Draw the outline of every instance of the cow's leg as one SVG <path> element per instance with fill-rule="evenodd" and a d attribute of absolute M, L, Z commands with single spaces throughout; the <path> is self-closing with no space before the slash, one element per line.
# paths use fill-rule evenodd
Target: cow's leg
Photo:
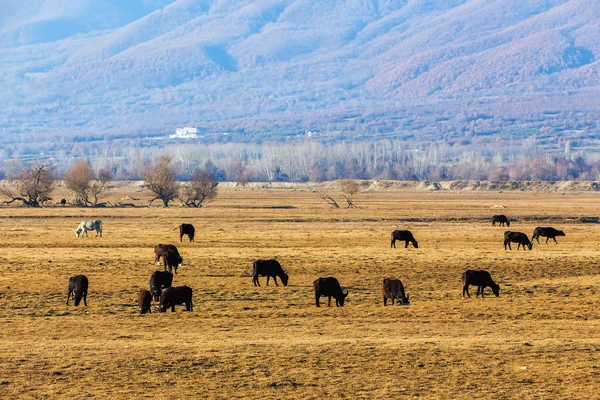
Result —
<path fill-rule="evenodd" d="M 86 290 L 83 294 L 84 305 L 87 307 L 87 292 Z"/>
<path fill-rule="evenodd" d="M 277 276 L 273 276 L 273 279 L 276 285 L 277 287 L 278 285 L 277 280 Z"/>
<path fill-rule="evenodd" d="M 328 307 L 330 307 L 331 301 L 331 296 L 328 296 Z"/>
<path fill-rule="evenodd" d="M 463 287 L 463 299 L 464 297 L 465 292 L 470 299 L 469 289 L 468 291 L 469 287 L 469 284 L 467 283 L 465 283 Z"/>
<path fill-rule="evenodd" d="M 481 297 L 484 298 L 484 291 L 485 287 L 483 286 L 479 287 L 481 288 Z"/>
<path fill-rule="evenodd" d="M 395 243 L 395 239 L 392 239 L 391 244 L 391 248 L 396 248 Z"/>
<path fill-rule="evenodd" d="M 267 279 L 266 283 L 267 287 L 269 285 L 269 281 L 270 277 L 271 276 L 267 275 Z"/>
<path fill-rule="evenodd" d="M 175 313 L 175 305 L 172 305 L 171 309 L 173 313 L 174 311 Z"/>
<path fill-rule="evenodd" d="M 253 283 L 255 287 L 257 286 L 261 286 L 260 285 L 258 282 L 258 277 L 259 276 L 255 275 L 253 277 Z"/>
<path fill-rule="evenodd" d="M 477 286 L 476 294 L 476 298 L 478 298 L 480 293 L 480 290 L 481 286 Z"/>
<path fill-rule="evenodd" d="M 556 239 L 554 236 L 553 239 L 557 245 L 557 243 Z"/>
<path fill-rule="evenodd" d="M 409 243 L 408 239 L 405 243 L 405 248 L 408 248 Z"/>
<path fill-rule="evenodd" d="M 519 250 L 521 245 L 520 241 L 519 243 L 518 241 L 518 248 L 517 249 Z"/>
<path fill-rule="evenodd" d="M 68 305 L 69 299 L 71 295 L 71 290 L 69 290 L 68 293 L 67 302 L 66 300 L 66 305 Z"/>
<path fill-rule="evenodd" d="M 320 297 L 319 293 L 315 292 L 315 299 L 316 307 L 320 307 L 320 301 L 319 303 Z"/>
<path fill-rule="evenodd" d="M 388 305 L 387 304 L 387 298 L 384 294 L 383 298 L 384 306 Z"/>

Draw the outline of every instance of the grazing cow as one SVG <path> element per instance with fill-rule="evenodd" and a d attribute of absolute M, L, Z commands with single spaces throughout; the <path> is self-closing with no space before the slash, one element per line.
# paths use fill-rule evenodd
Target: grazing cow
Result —
<path fill-rule="evenodd" d="M 391 247 L 396 248 L 395 244 L 396 240 L 403 241 L 405 241 L 405 248 L 407 248 L 409 244 L 409 242 L 412 243 L 415 248 L 418 248 L 418 243 L 414 238 L 411 232 L 407 230 L 394 230 L 391 235 Z"/>
<path fill-rule="evenodd" d="M 181 266 L 183 260 L 177 251 L 170 250 L 163 254 L 164 270 L 166 271 L 168 267 L 168 272 L 172 272 L 174 268 L 174 270 L 176 275 L 178 266 Z"/>
<path fill-rule="evenodd" d="M 161 295 L 159 308 L 160 312 L 165 312 L 170 307 L 172 312 L 175 312 L 175 305 L 180 305 L 185 304 L 187 311 L 193 311 L 192 296 L 192 289 L 187 286 L 179 286 L 177 287 L 171 287 L 164 290 Z"/>
<path fill-rule="evenodd" d="M 382 287 L 384 306 L 388 305 L 386 300 L 391 299 L 393 306 L 395 299 L 399 299 L 399 304 L 403 305 L 410 304 L 409 300 L 409 296 L 405 296 L 405 293 L 403 285 L 401 281 L 397 279 L 389 278 L 384 278 L 383 281 Z"/>
<path fill-rule="evenodd" d="M 150 280 L 150 290 L 153 296 L 155 301 L 159 301 L 161 293 L 164 288 L 168 288 L 172 286 L 173 276 L 172 272 L 164 271 L 156 271 L 152 273 Z"/>
<path fill-rule="evenodd" d="M 92 231 L 92 230 L 96 231 L 96 238 L 99 234 L 102 238 L 102 231 L 101 220 L 90 220 L 88 221 L 82 221 L 78 227 L 75 231 L 77 237 L 83 237 L 84 233 L 87 238 L 88 236 L 88 231 Z"/>
<path fill-rule="evenodd" d="M 518 250 L 522 245 L 524 251 L 527 245 L 530 251 L 532 249 L 533 243 L 528 239 L 527 235 L 521 232 L 517 232 L 505 231 L 504 236 L 504 245 L 505 251 L 508 244 L 508 248 L 512 250 L 510 243 L 513 242 L 518 243 Z"/>
<path fill-rule="evenodd" d="M 495 226 L 497 221 L 499 224 L 499 226 L 504 226 L 505 223 L 508 228 L 510 226 L 510 222 L 506 216 L 504 215 L 494 215 L 492 218 L 492 225 Z"/>
<path fill-rule="evenodd" d="M 315 294 L 315 298 L 316 306 L 320 308 L 320 297 L 324 296 L 328 297 L 328 306 L 332 305 L 331 304 L 331 299 L 333 296 L 336 300 L 336 307 L 343 307 L 345 299 L 348 294 L 348 290 L 344 294 L 337 279 L 333 277 L 327 277 L 325 278 L 318 278 L 313 282 L 313 286 Z"/>
<path fill-rule="evenodd" d="M 193 225 L 189 224 L 181 224 L 179 228 L 180 230 L 180 242 L 182 242 L 183 235 L 187 235 L 191 243 L 192 242 L 194 241 L 195 229 Z"/>
<path fill-rule="evenodd" d="M 254 286 L 260 286 L 259 280 L 259 276 L 267 276 L 267 282 L 266 280 L 267 287 L 270 277 L 272 277 L 277 287 L 278 286 L 276 277 L 277 279 L 278 275 L 284 286 L 287 286 L 289 276 L 283 269 L 280 264 L 277 260 L 272 259 L 270 260 L 257 260 L 253 262 L 253 280 Z"/>
<path fill-rule="evenodd" d="M 468 291 L 468 286 L 471 285 L 477 286 L 477 298 L 480 293 L 483 299 L 484 295 L 484 287 L 490 287 L 496 297 L 499 297 L 499 285 L 493 281 L 489 272 L 482 270 L 468 270 L 463 273 L 462 278 L 463 288 L 462 297 L 465 298 L 465 292 L 470 299 L 470 295 Z"/>
<path fill-rule="evenodd" d="M 546 237 L 546 244 L 548 243 L 548 239 L 552 238 L 557 245 L 556 236 L 565 236 L 565 234 L 562 230 L 558 230 L 554 228 L 550 227 L 535 227 L 532 237 L 532 242 L 535 238 L 539 245 L 539 237 Z"/>
<path fill-rule="evenodd" d="M 88 279 L 85 275 L 79 275 L 72 276 L 69 280 L 68 291 L 68 295 L 66 303 L 68 306 L 69 299 L 72 293 L 73 297 L 75 306 L 78 306 L 83 298 L 85 307 L 87 304 Z"/>
<path fill-rule="evenodd" d="M 138 297 L 137 301 L 139 306 L 139 310 L 140 314 L 151 313 L 151 304 L 152 296 L 150 292 L 146 289 L 140 289 L 138 293 Z"/>
<path fill-rule="evenodd" d="M 179 254 L 178 250 L 176 246 L 172 244 L 159 244 L 154 247 L 155 256 L 155 261 L 159 266 L 160 264 L 160 258 L 163 257 L 163 260 L 165 254 L 170 251 L 174 252 L 176 254 L 180 257 L 181 261 L 178 263 L 181 265 L 183 261 L 183 259 Z"/>

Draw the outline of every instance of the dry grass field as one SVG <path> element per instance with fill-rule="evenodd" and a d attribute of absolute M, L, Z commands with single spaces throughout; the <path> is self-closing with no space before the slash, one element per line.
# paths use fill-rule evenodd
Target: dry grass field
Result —
<path fill-rule="evenodd" d="M 230 190 L 222 190 L 215 201 L 204 209 L 162 208 L 109 209 L 49 208 L 42 209 L 0 208 L 0 398 L 271 398 L 367 398 L 512 399 L 599 398 L 600 383 L 600 235 L 598 224 L 584 224 L 572 218 L 598 215 L 599 195 L 508 192 L 391 192 L 358 195 L 356 209 L 331 209 L 313 193 L 291 190 Z M 153 262 L 153 245 L 160 243 L 176 243 L 185 261 L 173 283 L 194 288 L 194 312 L 138 314 L 135 302 L 138 289 L 147 288 L 150 274 L 158 268 Z M 535 244 L 532 251 L 503 250 L 503 227 L 492 227 L 489 218 L 499 212 L 516 219 L 509 229 L 531 234 L 535 226 L 553 226 L 567 232 L 557 244 Z M 461 299 L 460 275 L 466 269 L 487 269 L 501 286 L 500 297 L 475 298 Z M 276 257 L 290 274 L 290 285 L 253 287 L 250 272 L 253 259 Z M 344 308 L 315 307 L 312 283 L 318 276 L 335 276 L 350 293 Z M 383 277 L 401 278 L 413 305 L 383 307 L 380 286 Z M 65 305 L 68 277 L 82 272 L 89 277 L 88 307 Z M 82 219 L 102 218 L 105 237 L 75 239 L 74 230 Z M 393 229 L 412 229 L 420 247 L 390 249 L 389 236 Z M 197 231 L 196 243 L 178 243 L 178 224 L 193 223 Z M 489 208 L 499 204 L 507 209 Z"/>

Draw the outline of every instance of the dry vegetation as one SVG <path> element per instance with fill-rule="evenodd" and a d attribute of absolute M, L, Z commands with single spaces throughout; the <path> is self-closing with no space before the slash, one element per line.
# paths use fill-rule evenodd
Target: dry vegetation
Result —
<path fill-rule="evenodd" d="M 600 358 L 600 290 L 598 225 L 567 220 L 572 217 L 598 215 L 596 194 L 399 192 L 359 194 L 353 199 L 359 208 L 333 209 L 312 193 L 289 190 L 221 190 L 217 199 L 206 208 L 85 209 L 81 208 L 0 208 L 0 242 L 4 250 L 0 257 L 0 398 L 296 398 L 535 398 L 596 398 Z M 146 286 L 154 266 L 152 247 L 158 243 L 176 243 L 186 261 L 174 282 L 194 288 L 195 311 L 140 315 L 134 304 L 138 288 Z M 502 228 L 491 226 L 489 219 L 498 203 L 508 208 L 499 211 L 517 219 L 510 228 L 530 234 L 535 226 L 553 225 L 566 231 L 558 244 L 534 245 L 533 251 L 503 251 Z M 501 298 L 461 299 L 460 274 L 467 268 L 486 268 L 501 285 Z M 315 308 L 311 284 L 316 277 L 334 275 L 350 291 L 345 308 Z M 252 287 L 251 260 L 275 256 L 290 273 L 290 285 L 286 287 Z M 379 288 L 382 277 L 400 277 L 414 302 L 410 307 L 383 307 Z M 89 307 L 65 306 L 68 277 L 78 273 L 85 273 L 90 280 Z M 395 227 L 411 229 L 419 242 L 419 249 L 389 248 L 389 234 Z M 102 218 L 104 238 L 75 239 L 74 230 L 81 219 Z M 180 222 L 194 223 L 197 242 L 177 244 L 177 227 Z"/>

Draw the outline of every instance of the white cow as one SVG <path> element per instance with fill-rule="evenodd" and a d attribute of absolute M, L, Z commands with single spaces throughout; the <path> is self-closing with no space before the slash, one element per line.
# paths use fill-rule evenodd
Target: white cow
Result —
<path fill-rule="evenodd" d="M 88 231 L 92 230 L 96 230 L 96 238 L 99 234 L 102 238 L 102 233 L 101 220 L 90 220 L 88 221 L 82 221 L 78 227 L 75 231 L 77 237 L 83 237 L 83 233 L 88 238 Z"/>

